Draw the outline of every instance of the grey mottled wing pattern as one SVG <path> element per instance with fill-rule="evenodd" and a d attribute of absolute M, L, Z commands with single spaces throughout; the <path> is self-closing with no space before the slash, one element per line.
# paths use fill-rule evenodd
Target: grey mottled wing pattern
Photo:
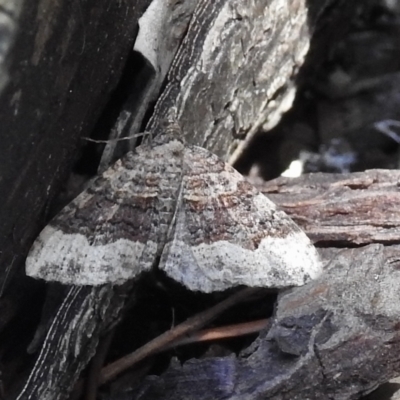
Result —
<path fill-rule="evenodd" d="M 176 204 L 177 192 L 181 181 L 183 144 L 178 139 L 157 145 L 139 147 L 135 153 L 129 153 L 92 182 L 87 189 L 62 210 L 44 229 L 34 244 L 27 259 L 26 270 L 28 275 L 50 281 L 57 281 L 65 284 L 94 285 L 106 283 L 121 283 L 152 267 L 164 244 Z"/>
<path fill-rule="evenodd" d="M 183 179 L 174 218 L 174 229 L 168 239 L 162 255 L 160 266 L 168 275 L 192 289 L 207 292 L 226 289 L 236 285 L 271 287 L 284 287 L 303 284 L 320 273 L 320 263 L 315 249 L 307 237 L 285 213 L 277 210 L 275 205 L 251 185 L 233 168 L 205 149 L 190 145 L 185 148 L 183 163 Z"/>
<path fill-rule="evenodd" d="M 42 232 L 32 247 L 26 263 L 27 274 L 36 278 L 76 285 L 120 284 L 151 268 L 161 254 L 160 267 L 170 276 L 193 290 L 208 292 L 225 289 L 237 285 L 272 287 L 284 287 L 302 284 L 320 273 L 320 265 L 316 251 L 304 233 L 282 212 L 277 210 L 274 204 L 261 194 L 236 171 L 207 150 L 194 146 L 185 146 L 179 138 L 179 130 L 171 125 L 163 136 L 153 141 L 151 146 L 142 146 L 134 153 L 129 153 L 101 176 L 93 181 L 85 191 L 59 213 Z"/>

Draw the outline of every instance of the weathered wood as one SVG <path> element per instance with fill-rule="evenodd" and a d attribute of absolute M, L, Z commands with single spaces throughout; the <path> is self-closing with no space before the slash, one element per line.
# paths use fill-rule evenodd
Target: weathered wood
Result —
<path fill-rule="evenodd" d="M 131 91 L 128 99 L 119 111 L 119 116 L 110 133 L 109 139 L 131 137 L 129 141 L 120 141 L 110 140 L 105 147 L 99 167 L 99 172 L 103 172 L 107 167 L 129 151 L 135 148 L 137 141 L 135 136 L 142 128 L 145 116 L 151 106 L 158 98 L 160 91 L 177 50 L 186 32 L 198 0 L 187 0 L 176 2 L 166 2 L 162 0 L 153 0 L 151 4 L 139 21 L 139 30 L 133 50 L 141 54 L 145 61 L 142 71 L 135 76 L 135 90 Z"/>
<path fill-rule="evenodd" d="M 395 170 L 369 170 L 364 173 L 344 174 L 326 174 L 322 173 L 305 175 L 297 179 L 280 178 L 260 185 L 260 190 L 290 215 L 294 216 L 295 221 L 302 227 L 315 244 L 322 246 L 349 247 L 371 243 L 396 244 L 400 243 L 400 214 L 398 206 L 400 199 L 399 185 L 400 181 L 400 172 Z"/>
<path fill-rule="evenodd" d="M 128 396 L 113 394 L 112 400 L 133 399 L 150 400 L 183 399 L 277 399 L 281 400 L 326 399 L 357 399 L 376 388 L 380 384 L 400 373 L 400 345 L 398 323 L 400 315 L 400 294 L 398 289 L 400 282 L 400 246 L 385 247 L 381 245 L 371 245 L 358 249 L 343 250 L 333 258 L 322 277 L 302 287 L 285 292 L 280 296 L 273 325 L 269 331 L 263 331 L 255 342 L 238 356 L 189 361 L 183 364 L 173 361 L 167 371 L 159 377 L 153 376 L 148 378 Z"/>
<path fill-rule="evenodd" d="M 312 34 L 318 25 L 319 19 L 329 0 L 310 5 L 304 1 L 256 0 L 245 2 L 239 0 L 220 0 L 211 2 L 201 1 L 195 12 L 188 32 L 168 75 L 168 85 L 159 100 L 147 130 L 161 130 L 160 122 L 171 106 L 177 107 L 179 119 L 185 136 L 190 143 L 205 147 L 226 160 L 233 160 L 245 144 L 236 139 L 249 140 L 262 124 L 274 125 L 290 106 L 294 96 L 296 73 L 304 61 L 309 47 Z"/>
<path fill-rule="evenodd" d="M 126 293 L 129 287 L 115 287 L 103 286 L 94 288 L 86 286 L 72 287 L 68 290 L 51 323 L 46 333 L 46 337 L 35 366 L 27 382 L 18 396 L 18 400 L 29 399 L 40 399 L 47 400 L 66 397 L 70 391 L 71 383 L 80 372 L 84 368 L 95 352 L 99 337 L 112 323 L 117 321 L 119 313 L 126 300 Z"/>

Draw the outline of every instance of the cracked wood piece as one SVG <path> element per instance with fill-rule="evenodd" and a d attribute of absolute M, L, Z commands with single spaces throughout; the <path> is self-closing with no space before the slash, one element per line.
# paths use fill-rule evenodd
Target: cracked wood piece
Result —
<path fill-rule="evenodd" d="M 207 292 L 220 291 L 239 285 L 280 288 L 301 285 L 318 275 L 321 267 L 316 251 L 304 233 L 282 212 L 277 210 L 274 204 L 261 194 L 236 171 L 213 154 L 202 148 L 184 144 L 179 126 L 172 124 L 149 145 L 140 146 L 135 153 L 130 153 L 99 177 L 79 196 L 58 214 L 42 232 L 34 244 L 27 259 L 26 270 L 29 276 L 67 284 L 82 285 L 121 284 L 156 266 L 157 258 L 161 257 L 159 268 L 191 290 Z"/>
<path fill-rule="evenodd" d="M 295 179 L 279 178 L 258 186 L 259 190 L 265 194 L 287 213 L 295 215 L 294 219 L 308 235 L 314 243 L 335 246 L 349 246 L 373 243 L 398 244 L 400 231 L 400 214 L 398 204 L 400 204 L 400 171 L 394 170 L 370 170 L 362 173 L 342 174 L 326 174 L 322 173 L 310 174 Z"/>
<path fill-rule="evenodd" d="M 190 360 L 182 364 L 174 359 L 167 371 L 160 376 L 149 376 L 130 393 L 129 400 L 219 400 L 241 400 L 272 399 L 276 400 L 333 399 L 348 400 L 357 399 L 373 390 L 380 384 L 400 374 L 400 338 L 399 329 L 400 309 L 400 246 L 385 248 L 381 245 L 370 245 L 362 248 L 338 251 L 325 271 L 319 278 L 301 287 L 289 290 L 281 294 L 278 300 L 275 317 L 271 329 L 263 331 L 254 343 L 237 357 L 233 356 Z M 125 400 L 124 393 L 113 393 L 113 400 Z"/>
<path fill-rule="evenodd" d="M 200 0 L 195 10 L 187 33 L 168 74 L 166 87 L 157 104 L 153 116 L 146 129 L 158 131 L 162 130 L 160 123 L 171 106 L 177 106 L 183 131 L 190 135 L 191 143 L 207 148 L 227 161 L 238 146 L 234 138 L 253 135 L 267 120 L 272 125 L 278 121 L 282 113 L 289 108 L 294 97 L 294 75 L 303 62 L 309 46 L 310 34 L 315 27 L 318 18 L 309 18 L 310 11 L 305 0 L 255 0 L 244 2 L 240 0 Z M 311 7 L 314 15 L 324 8 L 331 0 L 324 0 Z"/>
<path fill-rule="evenodd" d="M 80 373 L 92 357 L 96 349 L 99 336 L 118 319 L 118 315 L 126 299 L 126 294 L 129 290 L 129 286 L 114 288 L 108 285 L 98 287 L 74 286 L 69 289 L 49 328 L 38 358 L 24 386 L 16 400 L 49 400 L 66 399 Z"/>
<path fill-rule="evenodd" d="M 125 103 L 110 134 L 109 139 L 118 139 L 128 136 L 133 138 L 127 141 L 110 140 L 106 145 L 102 154 L 98 172 L 102 173 L 112 164 L 129 151 L 134 150 L 136 143 L 135 133 L 139 132 L 142 127 L 144 116 L 149 110 L 149 105 L 157 99 L 164 81 L 177 50 L 187 30 L 188 25 L 198 0 L 171 1 L 159 0 L 153 0 L 139 21 L 139 29 L 134 46 L 133 51 L 141 54 L 147 61 L 141 72 L 135 76 L 136 85 L 130 94 L 129 98 Z"/>

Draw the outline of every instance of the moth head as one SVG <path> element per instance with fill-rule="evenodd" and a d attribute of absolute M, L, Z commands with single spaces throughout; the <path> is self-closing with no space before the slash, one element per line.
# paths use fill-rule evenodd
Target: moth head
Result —
<path fill-rule="evenodd" d="M 177 141 L 181 143 L 185 142 L 181 127 L 178 121 L 177 116 L 177 107 L 171 107 L 166 114 L 165 118 L 163 122 L 163 132 L 156 137 L 154 142 L 157 144 L 164 144 L 173 141 Z"/>

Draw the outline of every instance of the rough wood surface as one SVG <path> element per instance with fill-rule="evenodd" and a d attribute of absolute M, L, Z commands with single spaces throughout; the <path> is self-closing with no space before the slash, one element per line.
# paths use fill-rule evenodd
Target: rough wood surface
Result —
<path fill-rule="evenodd" d="M 351 247 L 355 245 L 362 245 L 371 243 L 396 244 L 400 243 L 400 214 L 398 206 L 400 199 L 399 185 L 400 181 L 400 172 L 393 170 L 369 170 L 364 173 L 344 174 L 309 174 L 297 179 L 280 178 L 266 183 L 260 186 L 261 191 L 290 215 L 295 215 L 295 220 L 306 232 L 313 242 L 320 246 Z"/>
<path fill-rule="evenodd" d="M 372 170 L 367 172 L 344 175 L 314 174 L 294 179 L 280 178 L 260 186 L 280 207 L 290 214 L 317 243 L 331 246 L 319 250 L 327 269 L 320 278 L 302 287 L 283 293 L 279 298 L 272 328 L 262 333 L 254 344 L 238 357 L 215 358 L 203 360 L 191 360 L 183 364 L 174 361 L 161 377 L 150 376 L 129 399 L 187 399 L 234 399 L 357 399 L 373 390 L 380 384 L 400 374 L 398 321 L 400 316 L 399 280 L 400 250 L 395 204 L 400 178 L 398 171 Z M 377 235 L 383 228 L 388 246 L 377 244 Z M 335 236 L 323 226 L 328 225 L 339 231 Z M 346 227 L 352 233 L 343 237 L 342 226 Z M 365 246 L 355 249 L 348 248 L 360 242 Z M 382 199 L 394 200 L 391 207 Z M 113 400 L 129 398 L 114 395 Z"/>
<path fill-rule="evenodd" d="M 34 368 L 22 390 L 17 398 L 21 400 L 36 399 L 49 400 L 67 396 L 70 389 L 71 383 L 86 365 L 95 352 L 99 337 L 110 327 L 113 322 L 117 322 L 120 310 L 124 304 L 126 288 L 112 288 L 108 286 L 94 287 L 85 286 L 69 288 L 46 333 L 46 338 L 43 344 Z"/>
<path fill-rule="evenodd" d="M 196 9 L 188 32 L 168 75 L 168 84 L 159 101 L 147 129 L 159 130 L 162 118 L 171 106 L 176 106 L 183 130 L 191 143 L 205 147 L 225 159 L 230 159 L 239 143 L 233 139 L 249 137 L 267 120 L 271 123 L 278 120 L 281 114 L 291 105 L 295 89 L 294 80 L 298 69 L 304 61 L 317 20 L 307 24 L 309 8 L 305 1 L 257 0 L 245 3 L 239 0 L 219 0 L 214 2 L 201 1 Z M 329 1 L 319 3 L 319 11 L 323 10 Z"/>
<path fill-rule="evenodd" d="M 237 357 L 233 355 L 227 357 L 191 360 L 182 364 L 174 360 L 167 371 L 159 377 L 153 376 L 147 378 L 132 394 L 113 395 L 112 400 L 202 399 L 263 399 L 290 400 L 357 399 L 376 388 L 381 383 L 400 373 L 400 347 L 398 322 L 400 315 L 400 298 L 398 288 L 400 281 L 399 263 L 400 249 L 398 245 L 386 248 L 382 245 L 371 245 L 356 249 L 343 250 L 333 258 L 320 278 L 302 287 L 283 293 L 279 299 L 273 325 L 269 331 L 263 331 L 254 343 Z"/>
<path fill-rule="evenodd" d="M 400 301 L 398 293 L 400 256 L 397 202 L 399 191 L 400 175 L 399 171 L 371 170 L 364 173 L 344 174 L 312 174 L 295 179 L 281 178 L 259 185 L 260 189 L 290 215 L 318 245 L 329 246 L 319 249 L 327 270 L 320 279 L 281 295 L 277 305 L 277 310 L 272 329 L 262 333 L 254 344 L 239 356 L 205 360 L 192 360 L 183 364 L 174 361 L 162 377 L 149 377 L 129 399 L 183 399 L 190 395 L 192 399 L 238 399 L 243 398 L 264 399 L 357 399 L 373 390 L 380 384 L 400 374 L 398 321 L 400 314 Z M 355 245 L 368 245 L 357 249 L 347 249 Z M 113 399 L 127 399 L 122 395 Z M 387 246 L 377 245 L 382 240 Z"/>
<path fill-rule="evenodd" d="M 198 0 L 189 0 L 166 2 L 162 0 L 153 0 L 139 21 L 139 31 L 133 49 L 135 53 L 139 53 L 145 61 L 141 71 L 135 75 L 133 70 L 129 73 L 134 75 L 134 88 L 130 92 L 128 100 L 124 102 L 122 108 L 109 136 L 109 139 L 131 137 L 129 141 L 120 141 L 110 140 L 104 149 L 98 171 L 103 172 L 106 168 L 130 150 L 134 150 L 137 140 L 135 136 L 143 127 L 143 122 L 146 114 L 158 97 L 166 76 L 179 46 L 188 29 L 189 24 Z"/>

